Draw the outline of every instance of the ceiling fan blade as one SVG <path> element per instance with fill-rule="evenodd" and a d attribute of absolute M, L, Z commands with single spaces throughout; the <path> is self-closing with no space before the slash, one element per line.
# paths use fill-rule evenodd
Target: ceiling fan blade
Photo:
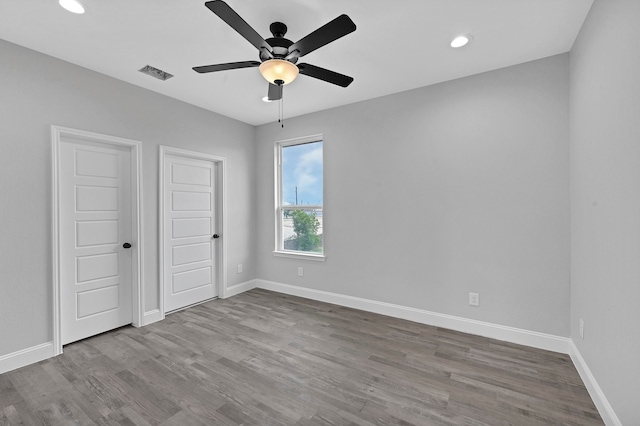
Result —
<path fill-rule="evenodd" d="M 270 83 L 269 86 L 268 92 L 268 96 L 267 97 L 269 101 L 273 101 L 282 99 L 283 93 L 283 86 L 278 86 Z"/>
<path fill-rule="evenodd" d="M 356 25 L 347 15 L 343 14 L 311 33 L 289 47 L 290 55 L 301 57 L 350 33 L 356 30 Z M 295 51 L 299 52 L 296 55 Z"/>
<path fill-rule="evenodd" d="M 198 73 L 207 73 L 235 69 L 254 67 L 258 67 L 261 63 L 257 61 L 244 61 L 240 62 L 236 62 L 220 64 L 201 66 L 191 68 Z"/>
<path fill-rule="evenodd" d="M 347 87 L 353 82 L 353 78 L 330 70 L 319 67 L 309 64 L 304 63 L 297 65 L 299 69 L 300 74 L 302 74 L 325 81 L 342 87 Z"/>
<path fill-rule="evenodd" d="M 272 54 L 273 49 L 254 29 L 229 6 L 222 0 L 207 1 L 205 5 L 214 13 L 218 16 L 241 35 L 259 50 L 265 50 Z"/>

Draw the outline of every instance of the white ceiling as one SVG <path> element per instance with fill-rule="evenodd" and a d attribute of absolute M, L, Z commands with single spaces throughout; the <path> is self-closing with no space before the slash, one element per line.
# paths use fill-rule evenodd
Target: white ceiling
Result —
<path fill-rule="evenodd" d="M 304 76 L 284 88 L 284 113 L 288 118 L 529 61 L 569 51 L 594 0 L 272 0 L 226 0 L 230 6 L 265 38 L 271 37 L 268 28 L 273 21 L 282 21 L 290 28 L 286 36 L 294 42 L 343 13 L 348 14 L 358 27 L 356 31 L 304 57 L 302 61 L 352 76 L 355 80 L 347 89 Z M 267 93 L 267 85 L 256 67 L 199 75 L 190 68 L 194 66 L 259 59 L 257 50 L 206 7 L 203 0 L 81 0 L 86 9 L 85 15 L 74 15 L 59 7 L 57 0 L 0 0 L 0 38 L 253 125 L 277 121 L 278 103 L 265 103 L 261 99 Z M 147 64 L 176 75 L 165 83 L 136 71 Z M 450 49 L 449 42 L 458 34 L 472 34 L 473 42 L 461 49 Z"/>

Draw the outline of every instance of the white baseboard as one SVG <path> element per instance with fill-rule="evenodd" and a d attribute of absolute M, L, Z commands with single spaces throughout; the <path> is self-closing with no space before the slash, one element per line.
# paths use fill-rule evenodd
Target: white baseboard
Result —
<path fill-rule="evenodd" d="M 254 279 L 252 280 L 237 284 L 227 288 L 225 294 L 225 298 L 231 297 L 244 292 L 252 289 L 256 287 L 256 281 L 258 281 Z"/>
<path fill-rule="evenodd" d="M 485 322 L 444 314 L 382 302 L 318 290 L 263 280 L 257 279 L 256 284 L 257 288 L 269 290 L 357 309 L 429 325 L 467 333 L 556 352 L 567 354 L 569 350 L 569 338 Z"/>
<path fill-rule="evenodd" d="M 574 342 L 570 339 L 569 348 L 569 354 L 594 403 L 606 425 L 611 426 L 622 426 L 621 422 L 615 413 L 613 409 L 589 368 Z"/>
<path fill-rule="evenodd" d="M 51 357 L 55 356 L 55 354 L 53 342 L 49 342 L 25 349 L 5 355 L 0 356 L 0 374 L 8 372 L 31 364 L 36 363 Z"/>
<path fill-rule="evenodd" d="M 164 316 L 160 310 L 161 309 L 153 309 L 155 310 L 148 311 L 144 313 L 142 326 L 144 326 L 160 321 L 164 319 Z"/>

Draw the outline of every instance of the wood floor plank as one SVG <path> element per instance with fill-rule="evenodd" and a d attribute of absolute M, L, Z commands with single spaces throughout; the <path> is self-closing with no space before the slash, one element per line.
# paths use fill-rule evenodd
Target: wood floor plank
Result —
<path fill-rule="evenodd" d="M 65 346 L 63 355 L 0 375 L 0 425 L 68 425 L 190 426 L 213 425 L 227 426 L 252 425 L 345 426 L 417 425 L 478 426 L 603 425 L 602 421 L 569 356 L 295 297 L 257 289 L 223 300 L 215 300 L 169 315 L 164 321 L 141 328 L 125 327 Z"/>
<path fill-rule="evenodd" d="M 8 374 L 3 374 L 5 375 L 0 375 L 0 408 L 8 407 L 12 406 L 17 403 L 24 401 L 23 397 L 19 393 L 10 379 Z"/>

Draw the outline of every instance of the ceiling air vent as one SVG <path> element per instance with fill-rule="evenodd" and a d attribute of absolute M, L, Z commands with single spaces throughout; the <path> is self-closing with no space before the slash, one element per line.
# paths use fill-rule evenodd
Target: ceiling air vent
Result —
<path fill-rule="evenodd" d="M 173 75 L 149 65 L 147 65 L 138 71 L 148 75 L 161 80 L 164 81 L 168 80 L 168 79 L 173 77 Z"/>

